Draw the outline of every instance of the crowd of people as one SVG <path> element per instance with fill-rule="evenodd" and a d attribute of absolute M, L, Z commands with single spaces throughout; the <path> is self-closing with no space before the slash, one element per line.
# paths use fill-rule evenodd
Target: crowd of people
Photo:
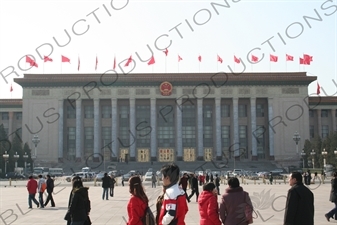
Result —
<path fill-rule="evenodd" d="M 180 178 L 180 170 L 178 166 L 174 164 L 167 164 L 161 168 L 162 180 L 162 194 L 158 197 L 156 206 L 157 210 L 157 214 L 154 219 L 157 225 L 167 225 L 171 224 L 180 225 L 185 225 L 185 217 L 188 212 L 188 204 L 195 194 L 198 205 L 200 220 L 200 225 L 230 225 L 234 224 L 239 225 L 247 225 L 253 223 L 253 215 L 254 209 L 249 195 L 240 185 L 239 180 L 235 177 L 228 179 L 228 186 L 224 191 L 218 203 L 218 195 L 220 195 L 220 180 L 218 176 L 213 177 L 207 175 L 199 180 L 195 174 L 188 175 L 186 172 Z M 307 171 L 307 174 L 302 174 L 298 172 L 292 172 L 289 178 L 289 184 L 291 187 L 288 191 L 285 209 L 284 220 L 284 225 L 295 225 L 299 224 L 314 225 L 314 196 L 310 189 L 305 186 L 310 183 L 309 175 L 311 171 Z M 91 225 L 90 214 L 91 206 L 88 192 L 89 188 L 84 186 L 80 177 L 74 177 L 72 180 L 72 189 L 69 196 L 68 209 L 64 219 L 67 221 L 67 225 Z M 142 180 L 140 176 L 132 176 L 128 182 L 130 197 L 126 210 L 128 215 L 127 225 L 142 225 L 149 205 L 149 200 L 142 184 Z M 40 208 L 47 206 L 50 200 L 52 208 L 56 206 L 52 196 L 54 185 L 53 179 L 48 175 L 46 181 L 40 174 L 37 182 L 31 175 L 27 184 L 29 208 L 32 208 L 32 201 Z M 332 210 L 325 214 L 325 217 L 329 222 L 331 218 L 337 219 L 337 172 L 335 172 L 331 181 L 331 191 L 329 200 L 336 205 Z M 103 193 L 101 198 L 108 200 L 110 188 L 110 198 L 114 195 L 114 187 L 116 180 L 105 172 L 102 182 Z M 191 191 L 190 195 L 187 194 L 187 187 L 190 179 Z M 43 194 L 46 189 L 48 195 L 46 201 L 43 200 Z M 157 179 L 155 176 L 151 183 L 156 183 Z M 202 186 L 202 191 L 199 195 L 199 186 Z M 38 202 L 34 197 L 38 193 Z"/>

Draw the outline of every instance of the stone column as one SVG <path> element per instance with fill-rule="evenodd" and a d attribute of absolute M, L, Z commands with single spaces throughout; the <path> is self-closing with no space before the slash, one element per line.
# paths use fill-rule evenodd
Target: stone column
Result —
<path fill-rule="evenodd" d="M 250 98 L 251 114 L 251 131 L 252 137 L 251 135 L 252 143 L 252 160 L 254 161 L 258 160 L 257 153 L 257 145 L 256 128 L 256 98 L 252 97 Z"/>
<path fill-rule="evenodd" d="M 13 135 L 11 135 L 13 132 L 13 122 L 14 112 L 10 112 L 8 113 L 9 115 L 9 119 L 8 130 L 8 134 L 7 134 L 9 141 L 12 141 L 13 139 Z"/>
<path fill-rule="evenodd" d="M 119 153 L 117 150 L 117 141 L 118 143 L 117 136 L 117 100 L 116 98 L 112 98 L 111 101 L 111 108 L 112 118 L 111 131 L 112 139 L 111 148 L 111 157 L 112 161 L 117 161 L 119 157 Z"/>
<path fill-rule="evenodd" d="M 239 149 L 239 126 L 238 122 L 239 118 L 238 111 L 238 98 L 233 98 L 233 136 L 232 143 L 230 150 L 230 151 L 232 155 L 234 151 L 234 157 L 239 157 L 240 154 Z M 239 158 L 236 158 L 236 160 L 239 160 Z"/>
<path fill-rule="evenodd" d="M 203 99 L 197 99 L 197 135 L 198 151 L 198 155 L 197 159 L 200 161 L 204 160 L 204 156 L 203 139 Z"/>
<path fill-rule="evenodd" d="M 136 123 L 136 117 L 135 112 L 136 114 L 135 107 L 135 100 L 136 99 L 132 98 L 128 101 L 130 101 L 130 161 L 135 161 L 136 159 Z"/>
<path fill-rule="evenodd" d="M 221 98 L 215 98 L 215 121 L 214 119 L 216 134 L 216 160 L 222 160 L 222 155 L 221 148 L 222 150 L 221 135 Z"/>
<path fill-rule="evenodd" d="M 318 134 L 321 138 L 322 136 L 322 130 L 321 115 L 321 109 L 317 109 L 317 118 L 318 124 L 317 122 L 318 126 L 317 130 L 318 132 Z"/>
<path fill-rule="evenodd" d="M 332 131 L 335 132 L 337 131 L 336 116 L 336 109 L 331 109 L 332 124 L 333 128 L 332 126 Z"/>
<path fill-rule="evenodd" d="M 151 162 L 156 161 L 157 161 L 157 125 L 156 100 L 155 98 L 151 98 L 150 101 L 151 112 L 150 113 L 151 118 L 150 121 L 151 124 L 150 125 L 152 129 L 151 132 L 151 158 Z"/>
<path fill-rule="evenodd" d="M 99 99 L 95 99 L 93 100 L 94 104 L 94 153 L 93 161 L 98 163 L 100 158 L 99 155 L 101 153 L 100 148 L 101 139 L 100 133 L 100 110 L 100 101 Z M 104 155 L 104 151 L 103 153 L 103 157 L 105 157 Z"/>
<path fill-rule="evenodd" d="M 269 160 L 274 160 L 274 139 L 273 122 L 273 98 L 268 98 L 268 111 L 269 129 Z"/>
<path fill-rule="evenodd" d="M 182 137 L 182 108 L 183 106 L 181 105 L 182 101 L 181 99 L 176 99 L 176 147 L 177 157 L 176 155 L 177 161 L 182 161 L 183 159 L 183 154 Z"/>
<path fill-rule="evenodd" d="M 77 99 L 76 102 L 76 162 L 81 162 L 83 152 L 82 147 L 83 136 L 82 135 L 82 126 L 83 122 L 82 115 L 82 101 L 81 99 Z"/>
<path fill-rule="evenodd" d="M 63 99 L 58 101 L 58 111 L 60 118 L 59 116 L 58 123 L 58 161 L 62 163 L 63 161 L 63 153 L 64 143 L 63 139 L 64 135 L 64 101 Z"/>

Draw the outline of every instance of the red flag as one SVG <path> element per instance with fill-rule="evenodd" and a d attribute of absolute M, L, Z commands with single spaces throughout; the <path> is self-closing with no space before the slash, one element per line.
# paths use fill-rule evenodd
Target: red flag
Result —
<path fill-rule="evenodd" d="M 38 65 L 33 59 L 30 63 L 30 66 L 38 67 Z"/>
<path fill-rule="evenodd" d="M 114 57 L 114 62 L 113 67 L 114 71 L 116 67 L 116 57 Z"/>
<path fill-rule="evenodd" d="M 239 64 L 240 63 L 240 59 L 238 59 L 235 55 L 234 57 L 234 61 Z"/>
<path fill-rule="evenodd" d="M 218 55 L 217 57 L 217 61 L 219 61 L 220 63 L 224 63 L 223 62 L 222 58 Z"/>
<path fill-rule="evenodd" d="M 28 56 L 26 56 L 26 62 L 28 63 L 32 63 L 30 62 L 35 61 Z"/>
<path fill-rule="evenodd" d="M 151 65 L 155 63 L 155 61 L 154 56 L 152 56 L 148 63 L 148 65 Z"/>
<path fill-rule="evenodd" d="M 303 56 L 304 64 L 306 65 L 310 65 L 310 62 L 314 60 L 312 59 L 313 57 L 309 55 L 305 54 Z"/>
<path fill-rule="evenodd" d="M 70 64 L 70 59 L 66 57 L 61 55 L 61 62 L 69 62 Z"/>
<path fill-rule="evenodd" d="M 12 83 L 10 87 L 10 92 L 14 91 L 13 90 Z"/>
<path fill-rule="evenodd" d="M 49 62 L 53 62 L 53 60 L 47 56 L 44 56 L 44 62 L 51 61 Z"/>
<path fill-rule="evenodd" d="M 300 64 L 304 64 L 304 60 L 301 58 L 299 58 L 299 60 Z"/>
<path fill-rule="evenodd" d="M 199 62 L 201 62 L 201 58 L 202 59 L 200 55 L 198 57 Z"/>
<path fill-rule="evenodd" d="M 286 61 L 293 61 L 293 56 L 291 56 L 287 54 L 286 55 Z"/>
<path fill-rule="evenodd" d="M 317 95 L 321 94 L 320 93 L 320 86 L 318 82 L 317 83 Z"/>
<path fill-rule="evenodd" d="M 127 61 L 125 65 L 125 67 L 129 66 L 129 65 L 132 61 L 132 54 Z"/>
<path fill-rule="evenodd" d="M 278 61 L 278 57 L 273 55 L 270 55 L 270 61 L 273 62 L 277 62 Z"/>
<path fill-rule="evenodd" d="M 182 59 L 183 60 L 178 54 L 178 61 L 179 63 Z"/>
<path fill-rule="evenodd" d="M 302 58 L 300 58 L 300 64 L 306 65 L 310 65 L 310 61 L 306 60 Z"/>
<path fill-rule="evenodd" d="M 97 70 L 98 60 L 97 55 L 96 57 L 96 61 L 95 68 L 95 72 Z"/>
<path fill-rule="evenodd" d="M 258 61 L 258 57 L 257 57 L 253 55 L 251 57 L 252 62 L 257 62 Z"/>
<path fill-rule="evenodd" d="M 80 69 L 80 58 L 78 56 L 78 72 Z"/>
<path fill-rule="evenodd" d="M 165 51 L 163 51 L 167 57 L 168 53 L 168 50 L 167 47 Z"/>

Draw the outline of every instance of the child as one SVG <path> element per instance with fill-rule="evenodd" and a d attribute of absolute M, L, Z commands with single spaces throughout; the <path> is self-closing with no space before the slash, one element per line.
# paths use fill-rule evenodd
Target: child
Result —
<path fill-rule="evenodd" d="M 164 197 L 159 217 L 159 225 L 169 224 L 174 220 L 176 225 L 185 225 L 184 219 L 186 214 L 188 210 L 187 201 L 185 193 L 178 185 L 179 180 L 180 170 L 178 166 L 174 164 L 170 164 L 163 166 L 161 170 L 164 189 L 165 190 Z"/>

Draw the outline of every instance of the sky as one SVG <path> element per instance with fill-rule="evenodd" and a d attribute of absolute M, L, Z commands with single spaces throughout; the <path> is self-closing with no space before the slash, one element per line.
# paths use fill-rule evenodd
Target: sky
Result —
<path fill-rule="evenodd" d="M 307 72 L 307 76 L 317 76 L 321 91 L 321 96 L 337 96 L 337 0 L 327 0 L 320 1 L 298 0 L 268 0 L 263 1 L 247 0 L 218 0 L 204 1 L 186 0 L 182 1 L 172 0 L 143 1 L 139 0 L 39 0 L 0 0 L 0 98 L 22 98 L 22 88 L 12 80 L 29 73 L 38 74 L 82 73 L 96 73 L 101 74 L 113 69 L 115 57 L 117 64 L 116 73 L 124 73 L 197 73 L 230 72 L 229 66 L 236 72 L 244 71 L 242 64 L 234 64 L 234 55 L 242 60 L 246 66 L 245 72 Z M 314 57 L 310 65 L 299 65 L 299 58 L 306 54 Z M 309 84 L 308 95 L 316 96 L 317 81 Z M 29 66 L 25 61 L 26 54 L 35 59 L 38 68 Z M 255 64 L 248 62 L 253 54 L 262 60 Z M 48 56 L 54 61 L 44 63 L 39 55 Z M 127 67 L 123 66 L 131 54 L 134 61 Z M 71 63 L 61 63 L 61 55 L 68 57 Z M 270 62 L 270 54 L 278 56 L 278 62 Z M 285 54 L 293 55 L 294 61 L 285 61 Z M 154 65 L 147 65 L 153 53 L 155 61 Z M 223 63 L 216 62 L 218 54 L 222 58 Z M 162 50 L 167 48 L 169 53 L 166 57 Z M 97 70 L 95 70 L 96 56 L 98 61 Z M 80 60 L 80 70 L 78 71 L 78 60 Z M 178 55 L 183 59 L 178 63 Z M 201 63 L 197 60 L 201 55 Z M 9 92 L 12 84 L 13 91 Z"/>

